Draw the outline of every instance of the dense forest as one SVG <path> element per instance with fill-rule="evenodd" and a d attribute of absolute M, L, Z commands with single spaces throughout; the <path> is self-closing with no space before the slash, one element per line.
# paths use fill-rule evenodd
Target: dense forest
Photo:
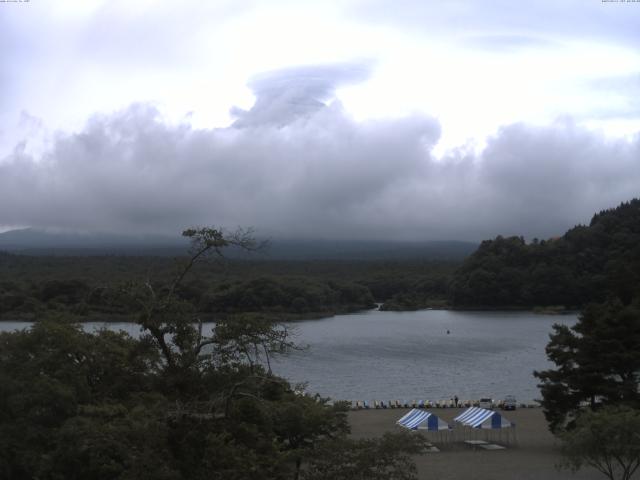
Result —
<path fill-rule="evenodd" d="M 534 240 L 527 244 L 522 237 L 504 238 L 500 236 L 493 240 L 483 242 L 475 253 L 470 256 L 456 272 L 450 285 L 449 296 L 452 305 L 456 307 L 511 307 L 560 306 L 570 308 L 577 308 L 590 302 L 600 302 L 609 297 L 617 297 L 627 304 L 640 290 L 640 200 L 634 199 L 615 208 L 602 211 L 594 216 L 588 226 L 576 226 L 560 237 L 547 240 Z"/>
<path fill-rule="evenodd" d="M 190 277 L 176 293 L 195 307 L 203 317 L 238 313 L 257 312 L 272 314 L 281 318 L 311 318 L 372 308 L 378 303 L 385 303 L 386 308 L 400 309 L 442 305 L 446 300 L 448 284 L 459 262 L 446 260 L 401 260 L 367 261 L 317 260 L 270 260 L 258 253 L 249 260 L 219 259 L 196 265 Z M 0 319 L 38 319 L 48 316 L 63 314 L 82 319 L 120 319 L 134 315 L 137 307 L 126 304 L 122 294 L 128 290 L 131 283 L 149 280 L 159 288 L 174 274 L 183 257 L 173 259 L 161 256 L 31 256 L 0 252 Z"/>
<path fill-rule="evenodd" d="M 640 284 L 640 200 L 635 199 L 616 208 L 596 213 L 588 226 L 577 226 L 557 238 L 527 242 L 521 237 L 499 237 L 481 243 L 478 249 L 463 261 L 447 259 L 339 260 L 293 260 L 271 259 L 262 252 L 243 259 L 231 258 L 198 264 L 190 277 L 176 293 L 182 300 L 190 303 L 204 318 L 230 314 L 260 312 L 281 318 L 313 318 L 371 308 L 378 302 L 383 310 L 408 310 L 424 308 L 516 308 L 577 309 L 589 302 L 599 302 L 613 295 L 626 303 L 638 292 Z M 132 282 L 149 281 L 159 287 L 170 278 L 184 257 L 104 255 L 92 256 L 34 256 L 0 252 L 0 319 L 36 319 L 63 314 L 83 319 L 106 320 L 130 317 L 137 311 L 122 298 Z"/>

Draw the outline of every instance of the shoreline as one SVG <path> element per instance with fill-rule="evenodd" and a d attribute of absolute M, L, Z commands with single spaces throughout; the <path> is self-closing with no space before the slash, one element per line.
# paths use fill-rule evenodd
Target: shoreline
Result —
<path fill-rule="evenodd" d="M 526 479 L 557 480 L 569 479 L 584 480 L 596 480 L 602 478 L 602 474 L 593 469 L 586 469 L 574 474 L 567 470 L 559 470 L 555 467 L 562 461 L 559 441 L 549 432 L 541 408 L 519 408 L 513 411 L 499 411 L 502 415 L 515 424 L 516 442 L 506 443 L 506 436 L 496 432 L 475 431 L 466 433 L 483 439 L 486 434 L 492 443 L 503 445 L 506 449 L 491 451 L 471 448 L 462 441 L 461 433 L 448 443 L 436 432 L 415 431 L 415 434 L 423 435 L 441 451 L 435 453 L 426 453 L 414 457 L 418 471 L 418 480 L 451 480 L 455 479 L 476 480 L 503 480 Z M 379 437 L 388 432 L 392 433 L 404 430 L 394 422 L 410 410 L 405 408 L 392 409 L 354 410 L 348 412 L 348 420 L 351 427 L 351 437 L 357 439 Z M 465 408 L 427 409 L 451 425 L 454 417 L 460 414 Z"/>
<path fill-rule="evenodd" d="M 366 312 L 376 311 L 397 313 L 426 311 L 477 312 L 514 312 L 529 313 L 542 316 L 553 316 L 576 315 L 581 311 L 572 309 L 560 309 L 541 307 L 447 307 L 429 307 L 414 309 L 384 310 L 378 307 L 374 308 L 328 312 L 311 312 L 304 314 L 296 314 L 288 312 L 279 314 L 272 312 L 246 312 L 211 314 L 203 315 L 203 323 L 214 323 L 213 317 L 218 316 L 222 317 L 232 315 L 264 315 L 268 317 L 285 317 L 278 321 L 285 323 L 321 320 L 343 315 L 360 314 Z M 70 314 L 72 323 L 136 323 L 132 318 L 136 314 L 109 314 L 107 318 L 102 317 L 98 314 L 90 314 L 81 316 L 76 314 Z M 42 320 L 31 318 L 31 314 L 22 318 L 6 318 L 0 317 L 0 322 L 35 323 Z"/>

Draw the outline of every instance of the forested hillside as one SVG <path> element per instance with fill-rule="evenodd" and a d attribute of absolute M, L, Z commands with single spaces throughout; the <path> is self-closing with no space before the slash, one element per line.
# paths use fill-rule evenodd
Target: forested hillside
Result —
<path fill-rule="evenodd" d="M 459 262 L 418 260 L 394 261 L 298 261 L 266 260 L 254 255 L 254 260 L 235 260 L 204 262 L 195 267 L 190 278 L 182 284 L 176 294 L 189 303 L 206 318 L 215 315 L 254 312 L 273 314 L 282 319 L 324 316 L 374 307 L 374 302 L 388 302 L 388 308 L 397 309 L 418 308 L 446 301 L 448 281 Z M 28 256 L 0 252 L 0 319 L 14 320 L 18 319 L 37 320 L 46 316 L 62 314 L 75 316 L 79 320 L 117 320 L 133 315 L 137 307 L 121 301 L 122 293 L 127 291 L 131 282 L 145 282 L 148 278 L 157 289 L 175 275 L 175 267 L 184 258 L 120 256 Z"/>
<path fill-rule="evenodd" d="M 627 304 L 640 288 L 640 200 L 634 199 L 613 209 L 605 210 L 593 216 L 589 226 L 576 226 L 561 237 L 548 240 L 534 240 L 527 244 L 522 237 L 501 237 L 483 242 L 475 253 L 468 257 L 457 271 L 450 286 L 450 302 L 457 307 L 505 307 L 564 306 L 570 308 L 578 307 L 589 302 L 599 302 L 610 296 L 617 296 Z"/>

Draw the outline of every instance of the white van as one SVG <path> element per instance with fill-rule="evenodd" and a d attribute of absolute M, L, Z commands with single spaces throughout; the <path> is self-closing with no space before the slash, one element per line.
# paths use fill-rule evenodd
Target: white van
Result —
<path fill-rule="evenodd" d="M 480 408 L 491 409 L 493 408 L 493 400 L 490 398 L 481 398 L 479 401 L 479 406 Z"/>

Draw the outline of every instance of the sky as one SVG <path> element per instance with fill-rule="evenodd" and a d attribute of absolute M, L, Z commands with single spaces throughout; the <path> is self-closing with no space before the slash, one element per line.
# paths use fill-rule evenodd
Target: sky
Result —
<path fill-rule="evenodd" d="M 251 226 L 264 235 L 286 238 L 406 240 L 480 240 L 501 235 L 549 238 L 590 220 L 592 214 L 640 195 L 640 1 L 570 0 L 507 1 L 503 0 L 327 0 L 97 1 L 0 1 L 0 231 L 19 227 L 139 234 L 173 234 L 193 225 Z"/>

